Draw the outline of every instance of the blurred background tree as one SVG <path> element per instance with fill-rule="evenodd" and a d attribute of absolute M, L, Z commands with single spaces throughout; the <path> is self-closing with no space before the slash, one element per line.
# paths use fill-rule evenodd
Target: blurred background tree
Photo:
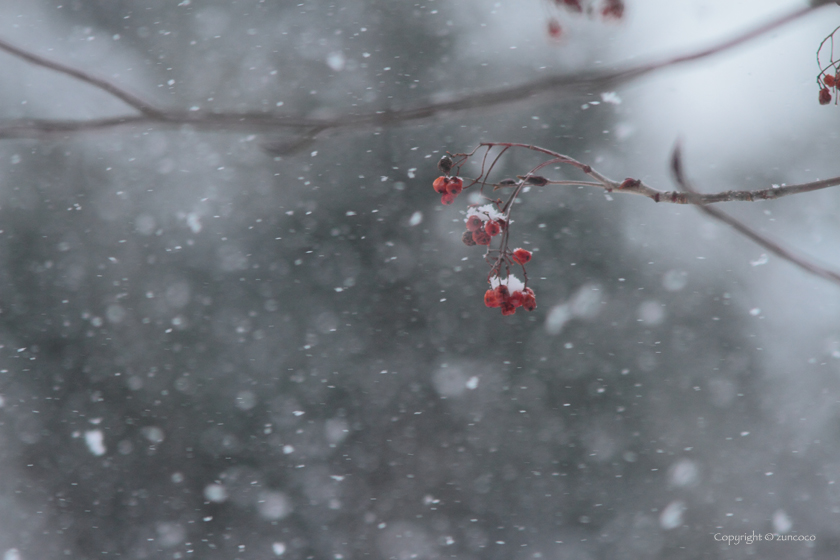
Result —
<path fill-rule="evenodd" d="M 673 142 L 666 99 L 688 103 L 680 85 L 705 82 L 685 69 L 621 89 L 620 104 L 604 103 L 599 90 L 394 125 L 327 132 L 296 154 L 270 152 L 294 137 L 148 126 L 0 143 L 0 379 L 3 383 L 0 419 L 0 549 L 7 559 L 116 555 L 133 558 L 684 558 L 760 554 L 763 558 L 828 558 L 838 544 L 837 447 L 837 290 L 774 260 L 763 265 L 756 249 L 688 208 L 663 208 L 642 200 L 611 200 L 592 190 L 533 189 L 517 210 L 517 243 L 536 252 L 529 273 L 540 294 L 537 311 L 504 319 L 481 304 L 487 267 L 477 250 L 462 246 L 463 207 L 441 207 L 431 185 L 441 153 L 469 149 L 483 139 L 541 144 L 621 175 L 666 182 L 667 156 L 654 132 Z M 110 79 L 161 107 L 202 111 L 262 111 L 325 118 L 444 100 L 636 56 L 639 34 L 651 34 L 650 48 L 661 47 L 688 22 L 718 22 L 723 33 L 756 20 L 755 1 L 730 18 L 721 2 L 694 2 L 671 13 L 661 2 L 630 4 L 624 28 L 579 19 L 559 46 L 545 33 L 545 4 L 351 1 L 15 1 L 1 6 L 0 36 L 32 51 Z M 753 89 L 769 88 L 760 118 L 789 106 L 802 118 L 782 150 L 721 156 L 729 141 L 697 134 L 703 144 L 697 178 L 749 188 L 816 178 L 834 164 L 832 142 L 812 142 L 815 126 L 837 113 L 817 106 L 813 92 L 800 97 L 750 77 Z M 96 118 L 126 113 L 122 103 L 84 84 L 3 55 L 2 117 Z M 744 209 L 741 215 L 836 260 L 835 194 L 825 191 L 801 202 Z M 768 61 L 795 85 L 818 40 L 817 16 L 772 39 L 788 58 L 768 56 L 766 42 L 729 56 L 742 76 L 742 59 Z M 712 536 L 755 532 L 817 534 L 815 543 L 762 543 L 754 548 L 727 547 Z M 502 160 L 500 174 L 514 175 L 536 162 L 523 152 Z M 720 119 L 738 122 L 739 108 L 726 106 Z"/>

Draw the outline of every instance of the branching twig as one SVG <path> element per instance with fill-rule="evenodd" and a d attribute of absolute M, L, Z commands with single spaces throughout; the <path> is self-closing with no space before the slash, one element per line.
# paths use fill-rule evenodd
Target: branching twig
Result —
<path fill-rule="evenodd" d="M 163 126 L 172 127 L 188 124 L 199 130 L 218 132 L 276 132 L 289 129 L 299 131 L 301 139 L 290 142 L 289 146 L 304 145 L 325 130 L 358 128 L 372 126 L 388 126 L 428 118 L 444 113 L 461 112 L 515 102 L 546 93 L 602 91 L 628 82 L 661 69 L 709 57 L 740 45 L 801 17 L 820 6 L 813 5 L 782 16 L 756 28 L 713 46 L 690 54 L 637 65 L 623 70 L 594 72 L 588 71 L 551 77 L 504 89 L 468 95 L 448 102 L 432 103 L 413 108 L 353 114 L 331 119 L 321 119 L 264 113 L 248 114 L 174 111 L 157 108 L 110 81 L 44 58 L 0 39 L 0 49 L 29 62 L 69 75 L 111 94 L 138 110 L 142 116 L 132 115 L 103 119 L 69 120 L 39 119 L 22 119 L 0 122 L 0 138 L 23 138 L 101 130 L 121 126 Z"/>
<path fill-rule="evenodd" d="M 840 185 L 840 177 L 794 185 L 774 186 L 768 188 L 749 191 L 743 190 L 732 190 L 706 194 L 690 191 L 660 191 L 637 179 L 626 179 L 620 182 L 611 179 L 595 170 L 590 166 L 565 155 L 537 146 L 519 143 L 495 142 L 483 142 L 470 154 L 454 154 L 459 158 L 458 165 L 462 166 L 464 161 L 479 149 L 485 147 L 489 150 L 495 147 L 501 147 L 505 150 L 512 148 L 522 148 L 551 156 L 551 160 L 540 164 L 523 177 L 529 184 L 537 184 L 534 179 L 536 171 L 548 165 L 556 163 L 565 163 L 573 166 L 596 180 L 594 181 L 554 180 L 539 177 L 539 185 L 554 185 L 583 186 L 601 188 L 609 192 L 618 192 L 644 196 L 656 202 L 704 205 L 723 202 L 740 201 L 752 202 L 762 200 L 774 200 L 785 196 L 819 190 Z M 481 181 L 497 189 L 508 187 L 515 187 L 518 183 L 486 183 L 487 176 L 482 169 L 481 175 L 475 181 Z"/>
<path fill-rule="evenodd" d="M 717 208 L 698 203 L 697 207 L 707 214 L 718 220 L 727 224 L 759 245 L 783 259 L 796 265 L 808 272 L 828 280 L 836 284 L 840 284 L 840 274 L 818 265 L 807 259 L 783 247 L 779 244 L 754 230 L 733 217 Z M 685 176 L 683 170 L 680 146 L 678 142 L 674 149 L 671 160 L 671 168 L 677 183 L 690 194 L 698 194 Z"/>
<path fill-rule="evenodd" d="M 513 188 L 506 201 L 488 198 L 501 212 L 506 223 L 510 224 L 510 211 L 516 198 L 522 193 L 525 186 L 547 186 L 551 185 L 596 187 L 611 192 L 643 195 L 657 202 L 667 202 L 681 204 L 693 204 L 711 216 L 729 225 L 758 244 L 780 257 L 793 263 L 807 271 L 840 285 L 840 274 L 818 265 L 771 240 L 727 214 L 711 206 L 711 204 L 729 201 L 747 201 L 768 200 L 840 185 L 840 177 L 808 183 L 750 191 L 727 191 L 710 194 L 701 194 L 691 187 L 683 172 L 679 144 L 674 150 L 671 165 L 675 178 L 682 191 L 659 191 L 635 179 L 626 179 L 620 183 L 609 178 L 589 166 L 570 157 L 551 150 L 528 144 L 497 142 L 483 142 L 469 153 L 453 154 L 455 168 L 458 174 L 468 160 L 482 150 L 486 150 L 481 161 L 485 162 L 494 148 L 502 149 L 493 159 L 494 166 L 503 153 L 513 148 L 522 148 L 549 156 L 548 160 L 537 165 L 516 180 L 508 179 L 492 183 L 489 179 L 491 169 L 486 170 L 483 162 L 478 177 L 469 180 L 468 188 L 478 183 L 482 188 L 492 186 L 494 190 Z M 569 164 L 591 177 L 596 181 L 563 180 L 552 180 L 535 173 L 551 164 Z M 508 238 L 509 230 L 505 229 L 499 250 L 488 249 L 486 257 L 492 261 L 491 274 L 496 274 L 509 259 Z"/>

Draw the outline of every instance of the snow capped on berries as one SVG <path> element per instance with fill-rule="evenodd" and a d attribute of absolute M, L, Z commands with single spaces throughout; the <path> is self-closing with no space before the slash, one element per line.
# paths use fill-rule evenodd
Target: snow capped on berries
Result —
<path fill-rule="evenodd" d="M 526 288 L 520 280 L 512 275 L 508 275 L 504 284 L 498 276 L 490 278 L 490 282 L 491 288 L 486 291 L 484 297 L 485 306 L 493 308 L 501 308 L 502 314 L 505 316 L 514 314 L 517 307 L 524 307 L 526 310 L 531 311 L 536 308 L 536 301 L 534 291 L 530 288 Z"/>
<path fill-rule="evenodd" d="M 525 287 L 523 282 L 513 275 L 509 275 L 503 281 L 497 276 L 491 277 L 489 280 L 491 287 L 495 289 L 499 286 L 505 286 L 509 292 L 522 291 Z"/>
<path fill-rule="evenodd" d="M 531 252 L 525 249 L 521 248 L 516 248 L 513 252 L 511 257 L 513 261 L 519 264 L 523 265 L 530 261 L 532 256 Z"/>
<path fill-rule="evenodd" d="M 468 221 L 471 216 L 478 216 L 482 221 L 502 219 L 504 216 L 496 208 L 492 203 L 480 206 L 468 208 L 465 221 Z"/>

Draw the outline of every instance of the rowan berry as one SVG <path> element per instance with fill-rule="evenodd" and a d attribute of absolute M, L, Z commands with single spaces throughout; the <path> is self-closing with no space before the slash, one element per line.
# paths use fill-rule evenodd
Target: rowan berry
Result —
<path fill-rule="evenodd" d="M 500 307 L 501 303 L 494 289 L 488 289 L 485 293 L 484 297 L 484 301 L 486 306 L 491 308 L 495 308 Z"/>
<path fill-rule="evenodd" d="M 457 195 L 453 195 L 448 193 L 444 193 L 441 198 L 441 201 L 443 205 L 450 205 L 454 202 Z"/>
<path fill-rule="evenodd" d="M 501 306 L 502 316 L 514 315 L 516 308 L 512 303 L 506 301 L 501 303 L 500 308 Z"/>
<path fill-rule="evenodd" d="M 562 28 L 558 20 L 552 17 L 548 22 L 548 28 L 547 26 L 548 35 L 553 39 L 558 39 L 562 34 Z"/>
<path fill-rule="evenodd" d="M 830 103 L 832 99 L 831 92 L 830 94 L 829 88 L 825 87 L 825 88 L 821 89 L 819 95 L 819 102 L 822 106 Z"/>
<path fill-rule="evenodd" d="M 624 5 L 623 0 L 607 0 L 607 4 L 602 9 L 601 13 L 604 19 L 614 19 L 618 20 L 622 19 L 624 12 Z"/>
<path fill-rule="evenodd" d="M 524 295 L 523 293 L 522 305 L 525 309 L 529 311 L 533 311 L 536 307 L 536 301 L 533 292 L 530 288 L 526 288 Z"/>
<path fill-rule="evenodd" d="M 500 226 L 497 222 L 492 220 L 488 220 L 484 228 L 485 232 L 490 236 L 495 236 L 499 234 L 501 230 Z"/>
<path fill-rule="evenodd" d="M 514 291 L 510 296 L 508 300 L 514 307 L 519 307 L 523 305 L 523 301 L 524 297 L 523 293 L 520 291 Z"/>
<path fill-rule="evenodd" d="M 473 246 L 477 244 L 476 243 L 473 237 L 472 232 L 468 231 L 464 231 L 462 235 L 462 241 L 465 245 L 469 246 Z"/>
<path fill-rule="evenodd" d="M 449 194 L 458 195 L 462 191 L 463 185 L 463 181 L 458 177 L 453 177 L 448 180 L 446 186 L 446 190 Z"/>
<path fill-rule="evenodd" d="M 466 223 L 466 227 L 468 231 L 473 232 L 478 230 L 483 227 L 483 221 L 477 215 L 472 215 L 467 218 Z"/>
<path fill-rule="evenodd" d="M 505 301 L 509 298 L 510 294 L 507 286 L 503 284 L 499 284 L 495 289 L 496 294 L 500 301 Z"/>
<path fill-rule="evenodd" d="M 830 74 L 826 74 L 823 78 L 823 83 L 828 87 L 834 87 L 838 83 L 834 75 Z"/>
<path fill-rule="evenodd" d="M 530 261 L 533 254 L 529 251 L 521 248 L 518 248 L 513 251 L 512 260 L 517 263 L 523 265 Z"/>
<path fill-rule="evenodd" d="M 580 0 L 562 0 L 564 5 L 569 9 L 574 12 L 581 13 L 583 10 Z"/>
<path fill-rule="evenodd" d="M 479 230 L 472 232 L 472 237 L 476 244 L 481 245 L 490 245 L 491 239 L 490 235 L 489 235 L 483 230 L 479 229 Z"/>
<path fill-rule="evenodd" d="M 441 176 L 434 180 L 433 185 L 434 190 L 440 194 L 445 194 L 447 191 L 447 184 L 449 181 L 448 177 Z"/>

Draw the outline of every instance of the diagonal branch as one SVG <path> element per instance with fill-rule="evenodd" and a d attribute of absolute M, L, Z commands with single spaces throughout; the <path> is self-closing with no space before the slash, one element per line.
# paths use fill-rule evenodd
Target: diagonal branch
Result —
<path fill-rule="evenodd" d="M 65 65 L 45 58 L 15 46 L 0 38 L 0 49 L 15 56 L 33 64 L 44 67 L 57 72 L 63 73 L 87 83 L 104 91 L 118 98 L 150 118 L 159 118 L 163 117 L 163 112 L 155 108 L 151 104 L 128 92 L 111 82 L 102 78 L 97 77 L 80 70 Z"/>
<path fill-rule="evenodd" d="M 818 265 L 773 241 L 726 213 L 716 208 L 697 203 L 696 205 L 699 209 L 716 219 L 727 224 L 759 245 L 783 259 L 792 263 L 810 273 L 840 285 L 840 275 L 836 272 Z M 682 188 L 690 193 L 696 194 L 696 192 L 685 176 L 683 170 L 680 143 L 676 144 L 672 155 L 671 168 L 676 181 Z"/>
<path fill-rule="evenodd" d="M 313 140 L 318 133 L 332 129 L 349 129 L 373 126 L 389 126 L 433 117 L 442 113 L 462 112 L 492 107 L 528 99 L 542 94 L 564 92 L 573 93 L 598 91 L 615 87 L 659 70 L 709 57 L 740 45 L 800 18 L 820 6 L 820 2 L 813 2 L 810 6 L 796 10 L 718 44 L 688 54 L 633 66 L 622 70 L 593 72 L 589 71 L 550 77 L 507 88 L 467 95 L 451 101 L 431 103 L 412 108 L 396 110 L 383 110 L 346 115 L 331 119 L 318 119 L 271 114 L 247 114 L 170 111 L 159 109 L 109 81 L 36 55 L 0 39 L 0 49 L 29 62 L 69 75 L 96 87 L 120 99 L 142 113 L 143 117 L 129 116 L 107 119 L 75 120 L 23 119 L 0 122 L 0 138 L 18 138 L 101 130 L 119 126 L 153 125 L 170 127 L 190 124 L 198 129 L 216 132 L 277 132 L 281 130 L 302 130 L 300 144 Z"/>

